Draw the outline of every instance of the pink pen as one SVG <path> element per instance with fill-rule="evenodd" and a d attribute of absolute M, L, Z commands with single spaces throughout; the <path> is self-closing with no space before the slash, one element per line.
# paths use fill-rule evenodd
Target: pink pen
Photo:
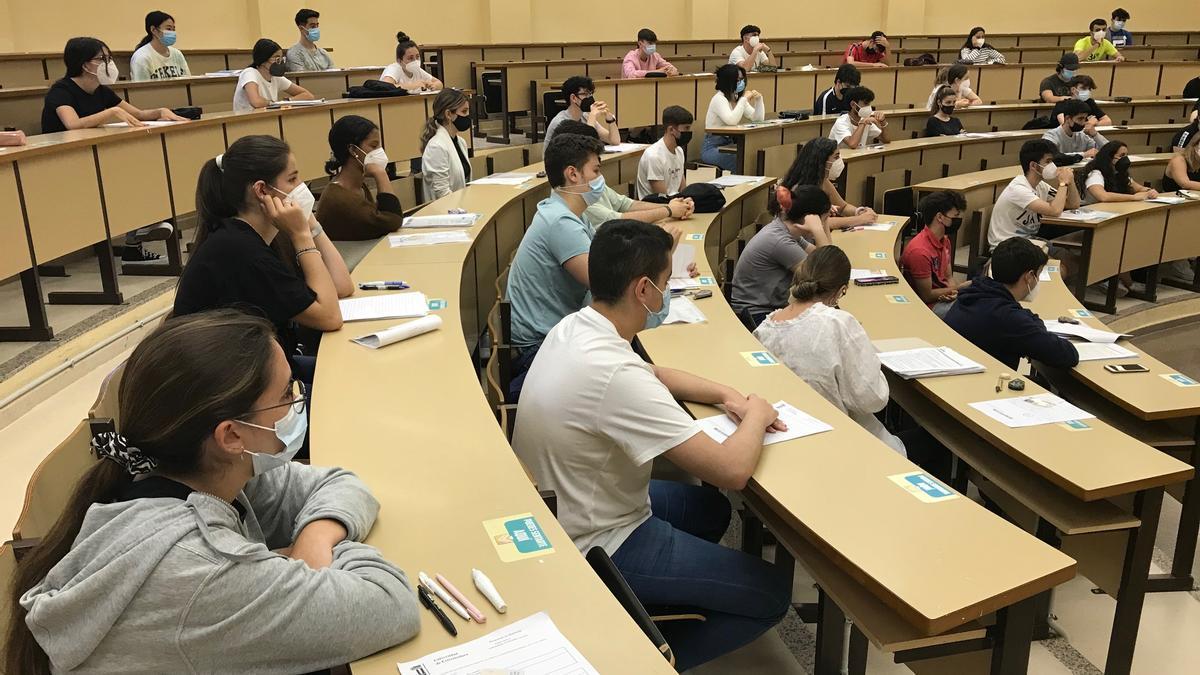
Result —
<path fill-rule="evenodd" d="M 447 579 L 442 574 L 436 574 L 435 577 L 438 583 L 460 603 L 475 622 L 482 624 L 486 622 L 486 617 Z"/>

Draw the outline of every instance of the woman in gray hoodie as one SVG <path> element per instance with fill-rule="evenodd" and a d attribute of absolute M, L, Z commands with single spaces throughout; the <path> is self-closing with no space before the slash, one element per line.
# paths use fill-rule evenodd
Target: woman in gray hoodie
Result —
<path fill-rule="evenodd" d="M 13 592 L 18 602 L 10 628 L 5 672 L 38 675 L 51 673 L 304 673 L 349 662 L 412 638 L 420 627 L 414 591 L 404 573 L 362 542 L 377 515 L 379 505 L 359 479 L 345 470 L 310 467 L 290 461 L 304 439 L 306 395 L 294 379 L 271 322 L 232 310 L 216 310 L 168 320 L 133 351 L 119 386 L 120 430 L 92 439 L 99 460 L 79 482 L 70 503 L 50 533 L 19 566 Z"/>

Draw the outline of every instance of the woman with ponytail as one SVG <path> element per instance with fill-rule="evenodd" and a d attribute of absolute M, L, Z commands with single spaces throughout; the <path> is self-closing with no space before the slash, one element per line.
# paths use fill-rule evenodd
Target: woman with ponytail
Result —
<path fill-rule="evenodd" d="M 430 91 L 438 91 L 444 88 L 443 83 L 428 72 L 423 70 L 418 45 L 402 31 L 397 33 L 397 46 L 395 52 L 395 62 L 387 66 L 381 76 L 381 80 L 395 85 L 400 88 L 413 92 Z"/>
<path fill-rule="evenodd" d="M 4 673 L 35 675 L 63 672 L 158 673 L 210 672 L 303 673 L 347 663 L 411 638 L 420 629 L 414 590 L 403 572 L 362 541 L 371 529 L 380 507 L 365 485 L 349 471 L 311 467 L 290 461 L 305 433 L 306 391 L 294 381 L 270 322 L 231 309 L 169 319 L 136 347 L 127 363 L 119 386 L 120 429 L 97 436 L 91 443 L 98 460 L 79 482 L 62 516 L 17 570 Z"/>
<path fill-rule="evenodd" d="M 903 442 L 887 430 L 874 414 L 885 407 L 889 399 L 889 388 L 876 352 L 866 332 L 852 315 L 838 308 L 838 301 L 847 292 L 850 281 L 851 264 L 845 253 L 837 246 L 829 245 L 815 250 L 796 268 L 789 294 L 790 305 L 770 314 L 753 333 L 757 339 L 827 400 L 902 455 L 906 452 Z"/>
<path fill-rule="evenodd" d="M 140 81 L 186 77 L 192 76 L 183 54 L 173 46 L 176 42 L 176 26 L 174 18 L 165 12 L 154 10 L 145 16 L 145 30 L 146 34 L 138 44 L 131 58 L 131 77 L 133 81 Z"/>
<path fill-rule="evenodd" d="M 403 212 L 387 172 L 389 160 L 382 146 L 380 131 L 375 123 L 361 116 L 347 115 L 337 120 L 330 129 L 328 139 L 331 150 L 331 159 L 326 163 L 325 170 L 332 178 L 322 194 L 316 210 L 317 219 L 322 223 L 330 239 L 338 241 L 352 241 L 376 239 L 398 230 L 403 222 Z M 373 198 L 365 183 L 367 177 L 373 178 L 378 193 Z"/>
<path fill-rule="evenodd" d="M 423 195 L 426 202 L 440 198 L 464 187 L 471 178 L 471 170 L 466 142 L 459 135 L 471 129 L 470 101 L 462 91 L 454 88 L 449 88 L 441 91 L 434 100 L 433 113 L 427 120 L 421 134 Z"/>

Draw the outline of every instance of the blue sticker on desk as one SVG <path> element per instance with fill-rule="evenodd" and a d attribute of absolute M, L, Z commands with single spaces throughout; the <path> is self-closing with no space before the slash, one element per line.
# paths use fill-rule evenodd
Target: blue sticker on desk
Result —
<path fill-rule="evenodd" d="M 1046 265 L 1046 271 L 1047 271 L 1051 273 L 1057 273 L 1059 270 L 1059 266 L 1055 265 Z"/>
<path fill-rule="evenodd" d="M 1093 317 L 1092 313 L 1085 309 L 1070 309 L 1069 312 L 1071 316 L 1078 318 L 1089 318 Z"/>
<path fill-rule="evenodd" d="M 910 302 L 906 296 L 902 295 L 887 295 L 885 296 L 889 303 L 896 304 L 908 304 Z"/>
<path fill-rule="evenodd" d="M 1200 382 L 1180 373 L 1172 373 L 1170 374 L 1162 374 L 1161 377 L 1178 386 L 1183 387 L 1189 387 L 1200 386 Z"/>
<path fill-rule="evenodd" d="M 922 501 L 928 503 L 932 503 L 957 498 L 959 495 L 926 472 L 918 471 L 893 475 L 888 477 L 891 481 Z"/>
<path fill-rule="evenodd" d="M 427 304 L 429 310 L 432 311 L 440 310 L 446 308 L 447 304 L 446 300 L 438 298 L 428 299 Z"/>
<path fill-rule="evenodd" d="M 741 352 L 741 356 L 746 360 L 749 365 L 756 367 L 773 366 L 778 365 L 778 361 L 770 352 L 764 351 L 751 351 L 749 352 Z"/>
<path fill-rule="evenodd" d="M 887 255 L 886 252 L 870 252 L 868 256 L 872 259 L 887 259 Z"/>
<path fill-rule="evenodd" d="M 506 517 L 484 521 L 483 525 L 497 554 L 503 562 L 512 562 L 526 558 L 547 555 L 554 552 L 553 547 L 534 516 L 530 512 Z"/>
<path fill-rule="evenodd" d="M 686 235 L 685 239 L 692 241 L 699 241 L 704 239 L 704 235 L 701 233 L 694 233 Z"/>
<path fill-rule="evenodd" d="M 1071 431 L 1084 431 L 1092 429 L 1089 425 L 1081 420 L 1069 420 L 1061 423 L 1061 426 Z"/>
<path fill-rule="evenodd" d="M 703 285 L 716 285 L 715 279 L 710 276 L 700 276 L 699 279 L 699 283 Z"/>

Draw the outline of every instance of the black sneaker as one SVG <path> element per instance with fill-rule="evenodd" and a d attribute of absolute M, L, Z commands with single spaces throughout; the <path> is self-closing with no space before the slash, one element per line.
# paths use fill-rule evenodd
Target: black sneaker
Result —
<path fill-rule="evenodd" d="M 125 246 L 122 252 L 121 259 L 123 264 L 145 264 L 158 263 L 162 261 L 162 256 L 146 250 L 141 244 L 134 246 Z"/>
<path fill-rule="evenodd" d="M 133 233 L 130 242 L 138 244 L 148 241 L 159 241 L 169 239 L 172 235 L 174 231 L 173 224 L 166 222 L 162 222 L 158 224 L 144 228 L 140 228 Z"/>

